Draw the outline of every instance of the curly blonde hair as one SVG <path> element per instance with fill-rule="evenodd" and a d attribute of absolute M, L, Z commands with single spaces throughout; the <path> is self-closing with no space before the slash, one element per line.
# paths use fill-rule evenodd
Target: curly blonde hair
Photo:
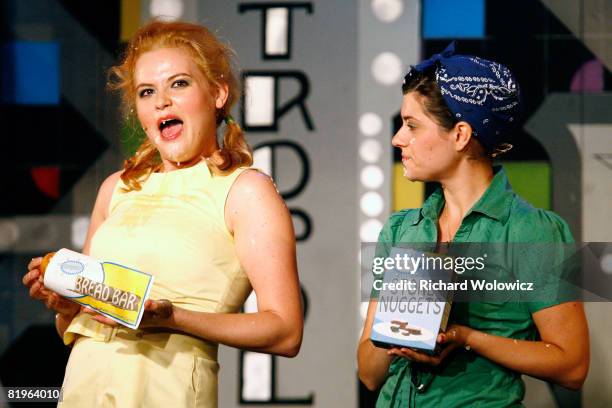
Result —
<path fill-rule="evenodd" d="M 124 111 L 128 119 L 134 120 L 134 110 L 136 94 L 134 75 L 135 66 L 138 59 L 144 53 L 163 48 L 179 48 L 188 52 L 192 57 L 206 79 L 214 89 L 222 85 L 228 86 L 228 97 L 224 107 L 217 111 L 217 126 L 219 127 L 225 118 L 228 118 L 232 107 L 239 97 L 240 93 L 237 79 L 232 70 L 233 51 L 213 35 L 209 30 L 202 26 L 184 22 L 167 22 L 153 20 L 138 30 L 130 40 L 120 64 L 110 68 L 108 88 L 121 93 Z M 241 127 L 234 120 L 227 120 L 222 146 L 210 157 L 209 163 L 213 172 L 219 174 L 226 174 L 238 167 L 250 166 L 253 161 L 251 148 L 246 141 Z M 157 148 L 146 138 L 133 155 L 125 161 L 121 178 L 128 190 L 140 190 L 142 182 L 153 172 L 157 171 L 162 167 Z"/>

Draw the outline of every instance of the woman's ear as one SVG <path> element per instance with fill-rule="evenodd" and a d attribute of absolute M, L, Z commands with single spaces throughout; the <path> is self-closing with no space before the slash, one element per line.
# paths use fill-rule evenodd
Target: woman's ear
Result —
<path fill-rule="evenodd" d="M 472 137 L 472 127 L 466 121 L 461 121 L 454 125 L 453 133 L 455 140 L 455 145 L 456 151 L 462 151 L 467 148 Z"/>
<path fill-rule="evenodd" d="M 215 107 L 218 109 L 222 109 L 224 106 L 228 98 L 229 94 L 229 88 L 227 84 L 223 83 L 221 83 L 217 88 L 217 92 L 215 98 Z"/>

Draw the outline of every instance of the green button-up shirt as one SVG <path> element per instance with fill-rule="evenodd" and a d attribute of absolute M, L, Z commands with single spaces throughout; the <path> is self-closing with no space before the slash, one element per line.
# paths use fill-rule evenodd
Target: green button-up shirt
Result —
<path fill-rule="evenodd" d="M 380 392 L 376 407 L 509 407 L 520 406 L 524 396 L 524 384 L 520 375 L 470 351 L 457 350 L 446 358 L 441 367 L 431 367 L 413 363 L 403 358 L 396 358 L 390 366 L 387 378 Z M 464 218 L 454 238 L 453 243 L 491 242 L 496 243 L 551 243 L 574 242 L 571 233 L 566 223 L 556 213 L 535 208 L 514 193 L 502 168 L 494 167 L 495 175 L 487 190 Z M 557 299 L 545 299 L 537 302 L 503 301 L 487 302 L 456 302 L 452 308 L 450 322 L 462 324 L 487 333 L 518 339 L 535 340 L 539 337 L 532 318 L 532 313 L 561 302 Z M 437 220 L 445 202 L 443 192 L 439 189 L 425 201 L 422 208 L 403 210 L 391 216 L 380 233 L 379 242 L 387 246 L 409 243 L 437 243 Z M 529 273 L 535 273 L 530 264 L 516 272 L 522 279 L 529 279 Z M 543 258 L 541 262 L 551 262 Z M 533 260 L 526 259 L 526 264 Z"/>

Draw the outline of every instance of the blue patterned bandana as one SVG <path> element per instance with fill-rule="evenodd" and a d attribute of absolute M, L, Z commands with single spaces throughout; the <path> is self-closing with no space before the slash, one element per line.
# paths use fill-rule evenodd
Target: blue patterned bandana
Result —
<path fill-rule="evenodd" d="M 431 67 L 435 67 L 435 76 L 437 84 L 446 103 L 458 121 L 465 121 L 471 125 L 474 134 L 488 151 L 507 140 L 507 133 L 518 121 L 521 107 L 519 86 L 509 69 L 501 64 L 473 56 L 465 55 L 454 55 L 455 49 L 454 41 L 441 53 L 435 55 L 413 67 L 404 79 L 404 83 L 409 79 Z"/>

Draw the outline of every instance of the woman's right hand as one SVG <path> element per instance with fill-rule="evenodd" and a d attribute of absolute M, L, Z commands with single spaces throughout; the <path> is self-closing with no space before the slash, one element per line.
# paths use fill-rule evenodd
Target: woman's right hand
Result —
<path fill-rule="evenodd" d="M 43 277 L 39 268 L 42 261 L 42 257 L 38 257 L 32 259 L 28 265 L 28 271 L 24 276 L 22 280 L 23 284 L 29 288 L 29 295 L 34 299 L 42 301 L 49 308 L 62 315 L 71 319 L 73 317 L 79 312 L 81 307 L 77 304 L 60 296 L 56 293 L 44 287 Z"/>

